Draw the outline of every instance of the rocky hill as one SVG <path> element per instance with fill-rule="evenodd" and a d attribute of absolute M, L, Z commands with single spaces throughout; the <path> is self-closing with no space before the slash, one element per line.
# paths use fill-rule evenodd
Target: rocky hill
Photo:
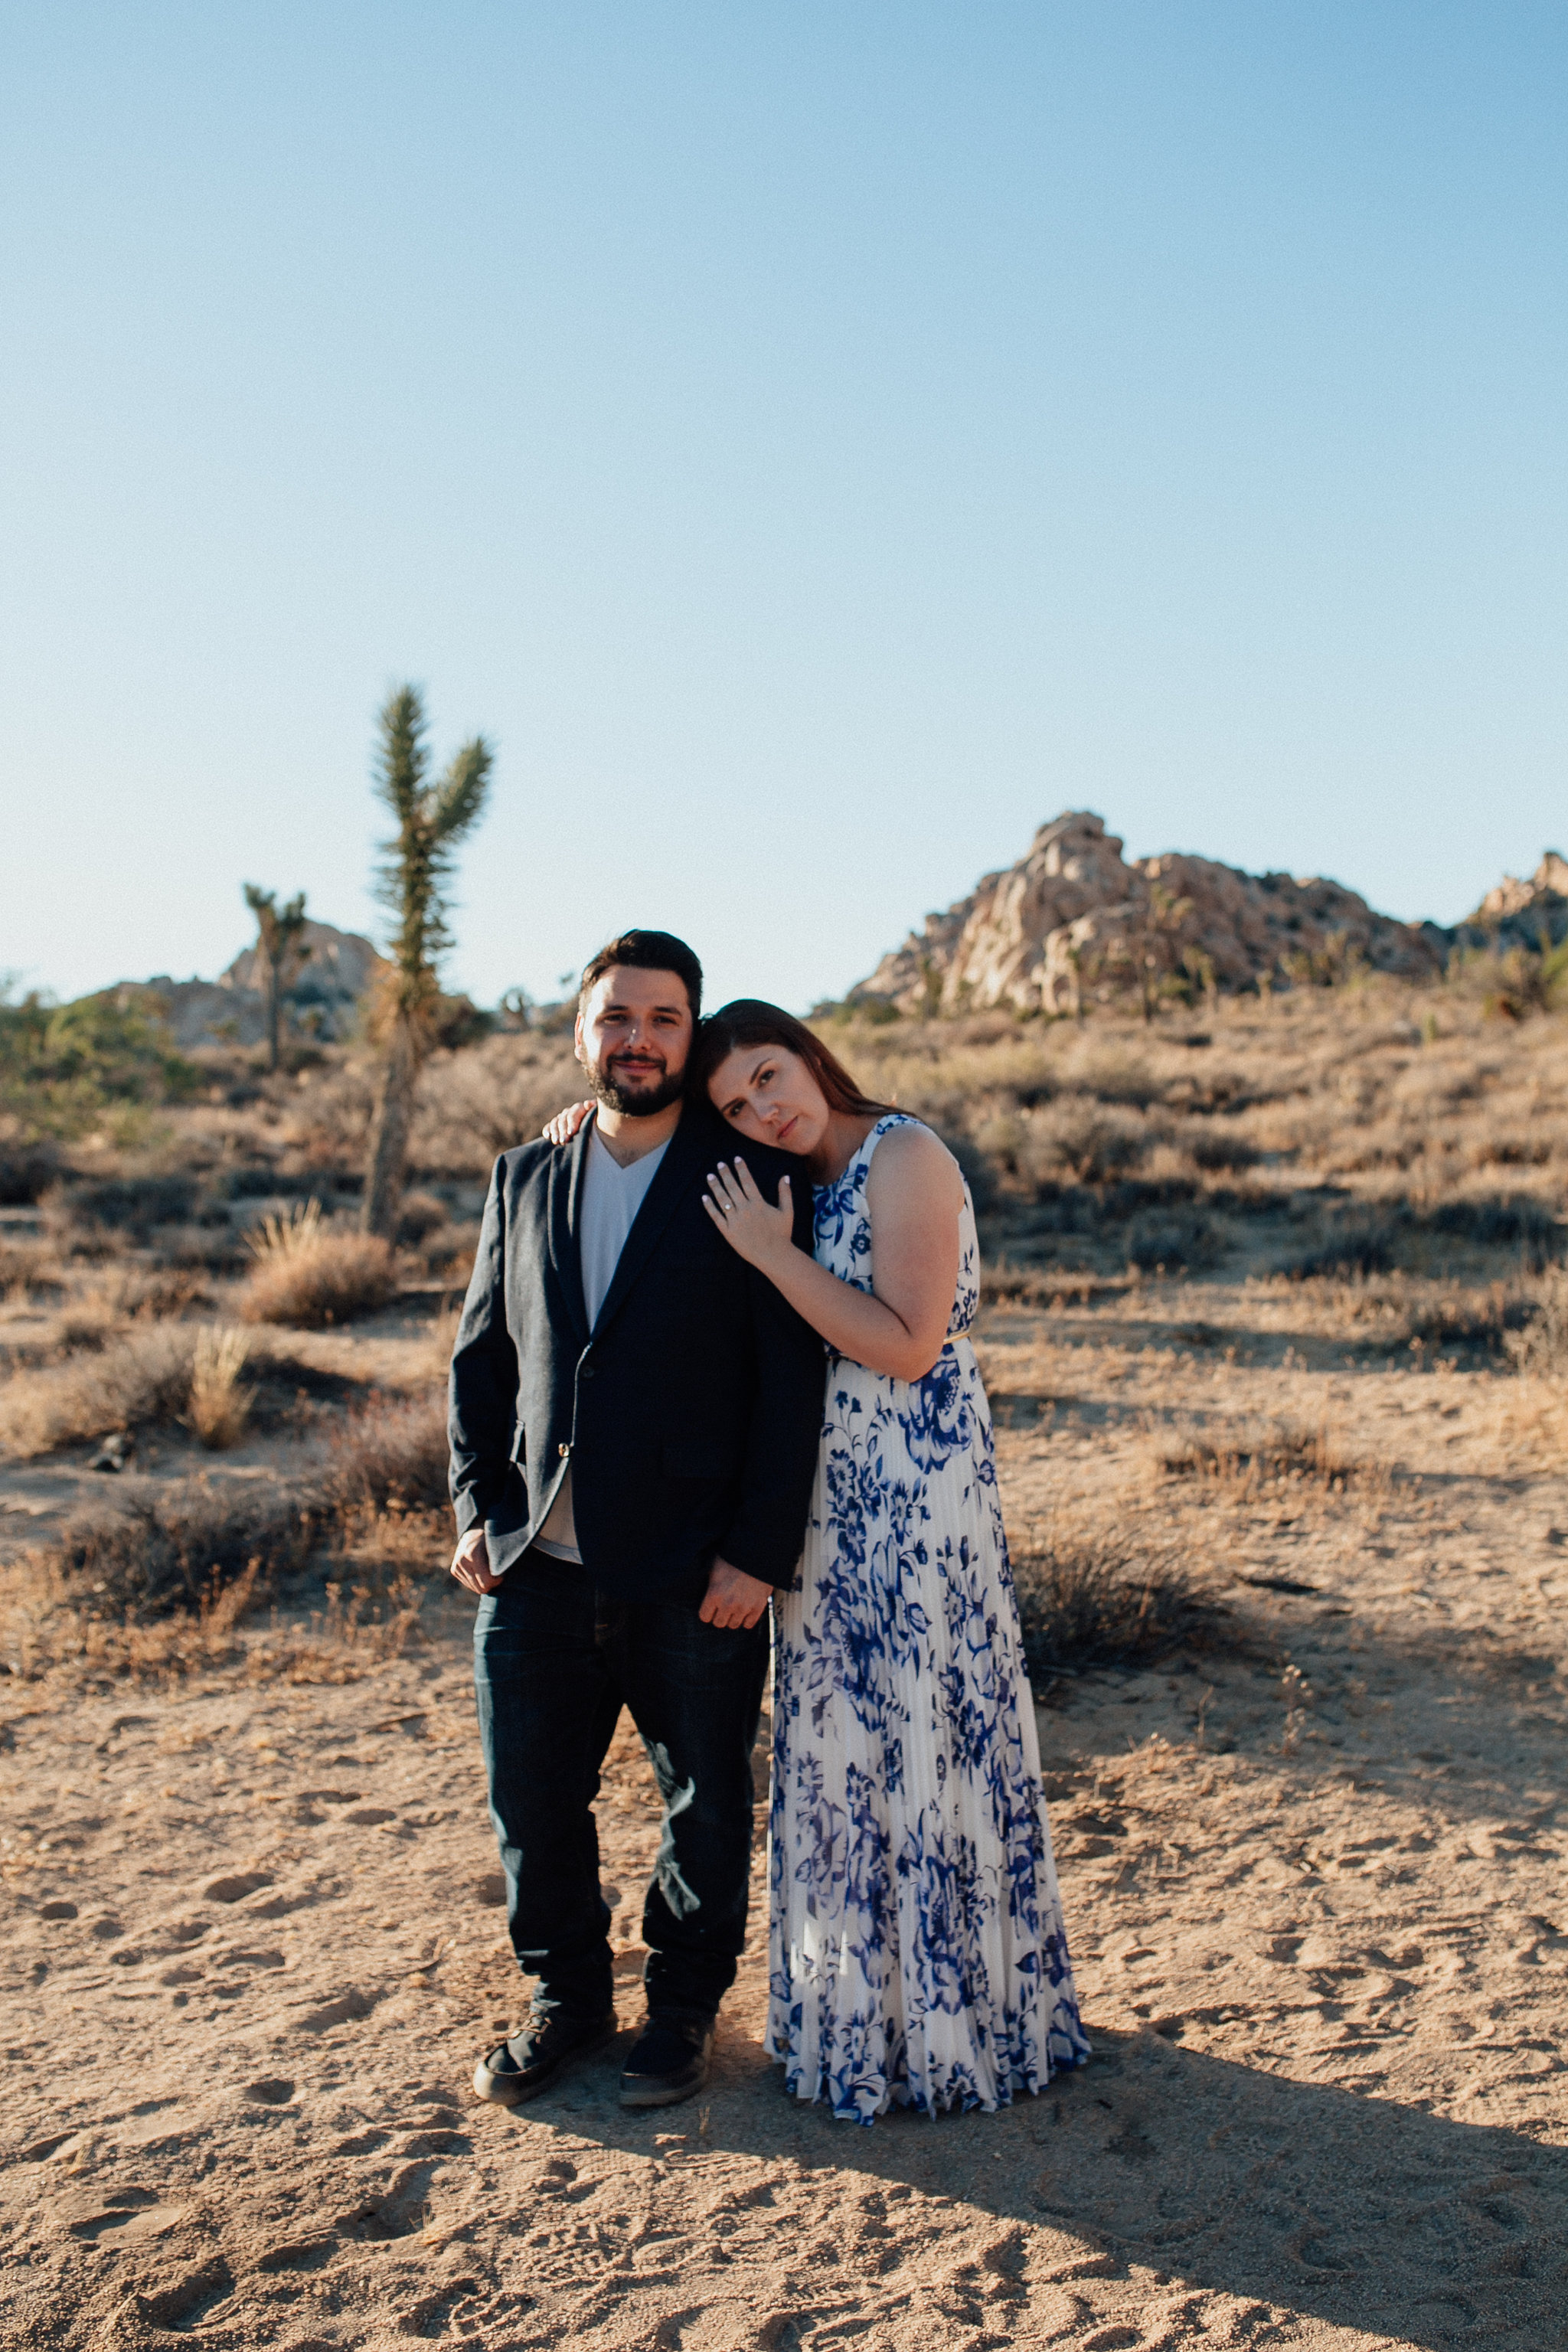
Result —
<path fill-rule="evenodd" d="M 1468 946 L 1535 949 L 1558 943 L 1568 935 L 1568 860 L 1549 849 L 1529 882 L 1509 876 L 1486 894 L 1473 915 L 1455 929 L 1455 940 Z"/>
<path fill-rule="evenodd" d="M 1383 971 L 1414 978 L 1439 972 L 1457 942 L 1537 945 L 1543 920 L 1554 939 L 1568 931 L 1568 864 L 1550 852 L 1531 884 L 1509 879 L 1488 896 L 1468 925 L 1410 924 L 1376 912 L 1359 895 L 1331 880 L 1277 873 L 1256 876 L 1194 855 L 1169 854 L 1129 862 L 1100 816 L 1079 810 L 1040 827 L 1026 856 L 1007 870 L 984 876 L 971 895 L 927 921 L 849 993 L 851 1003 L 889 1003 L 902 1011 L 951 1013 L 997 1006 L 1066 1013 L 1084 997 L 1105 996 L 1177 971 L 1230 991 L 1297 977 L 1329 977 L 1355 961 Z"/>
<path fill-rule="evenodd" d="M 353 1027 L 360 999 L 387 965 L 369 940 L 308 919 L 300 937 L 305 952 L 281 998 L 287 1024 L 294 1033 L 323 1043 L 341 1042 Z M 177 1048 L 184 1050 L 220 1042 L 252 1047 L 264 1040 L 266 1022 L 257 950 L 250 948 L 238 954 L 216 981 L 157 976 L 145 982 L 123 982 L 115 993 L 127 1004 L 153 995 L 161 1002 Z"/>

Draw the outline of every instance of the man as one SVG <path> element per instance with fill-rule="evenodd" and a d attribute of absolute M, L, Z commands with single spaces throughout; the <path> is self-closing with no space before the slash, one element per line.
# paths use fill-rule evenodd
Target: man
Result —
<path fill-rule="evenodd" d="M 643 1915 L 647 2018 L 620 2078 L 624 2105 L 659 2106 L 691 2095 L 707 2080 L 717 2011 L 742 1948 L 749 1884 L 754 1743 L 767 1661 L 766 1600 L 795 1578 L 815 1474 L 826 1370 L 820 1340 L 726 1244 L 701 1206 L 705 1177 L 731 1142 L 710 1104 L 682 1097 L 683 1076 L 700 1006 L 701 969 L 690 949 L 667 933 L 632 930 L 608 944 L 584 971 L 574 1038 L 597 1108 L 568 1149 L 531 1142 L 497 1162 L 449 1376 L 451 1485 L 459 1534 L 451 1573 L 482 1598 L 475 1627 L 476 1680 L 490 1803 L 507 1881 L 510 1937 L 521 1969 L 538 1978 L 530 2022 L 476 2067 L 479 2095 L 509 2105 L 531 2097 L 616 2031 L 593 1799 L 623 1704 L 643 1737 L 663 1800 L 663 1839 Z M 752 1150 L 752 1172 L 773 1191 L 788 1159 Z M 798 1185 L 797 1241 L 810 1248 L 810 1187 Z"/>

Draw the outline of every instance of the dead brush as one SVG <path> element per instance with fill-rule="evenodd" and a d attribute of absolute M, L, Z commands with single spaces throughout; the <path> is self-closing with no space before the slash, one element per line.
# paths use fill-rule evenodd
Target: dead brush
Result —
<path fill-rule="evenodd" d="M 193 1607 L 151 1622 L 133 1615 L 118 1617 L 95 1595 L 85 1595 L 57 1557 L 32 1555 L 0 1568 L 0 1601 L 4 1601 L 5 1664 L 10 1677 L 20 1684 L 41 1685 L 63 1693 L 110 1688 L 119 1684 L 172 1683 L 231 1664 L 239 1652 L 238 1627 L 253 1608 L 262 1564 L 255 1560 L 226 1584 L 215 1573 Z"/>
<path fill-rule="evenodd" d="M 1522 1374 L 1557 1378 L 1568 1375 L 1568 1269 L 1554 1266 L 1542 1275 L 1534 1286 L 1533 1314 L 1521 1329 L 1505 1334 L 1504 1344 L 1516 1370 Z"/>
<path fill-rule="evenodd" d="M 87 1605 L 145 1621 L 199 1608 L 203 1601 L 249 1575 L 252 1598 L 308 1563 L 330 1509 L 320 1492 L 216 1488 L 203 1478 L 180 1482 L 149 1495 L 130 1496 L 116 1511 L 68 1522 L 58 1539 L 33 1555 L 44 1574 L 58 1573 Z"/>
<path fill-rule="evenodd" d="M 186 1416 L 187 1423 L 202 1445 L 211 1451 L 226 1450 L 238 1442 L 246 1431 L 255 1396 L 254 1389 L 242 1384 L 241 1378 L 249 1352 L 249 1336 L 237 1326 L 203 1328 L 196 1340 Z"/>
<path fill-rule="evenodd" d="M 1197 1480 L 1228 1500 L 1248 1501 L 1279 1486 L 1316 1486 L 1331 1493 L 1342 1493 L 1363 1466 L 1343 1449 L 1335 1433 L 1325 1421 L 1315 1431 L 1284 1423 L 1255 1423 L 1216 1434 L 1193 1433 L 1183 1443 L 1162 1451 L 1159 1466 L 1168 1476 Z"/>
<path fill-rule="evenodd" d="M 374 1396 L 331 1435 L 330 1492 L 340 1509 L 359 1513 L 445 1508 L 448 1501 L 448 1454 L 444 1395 L 435 1393 L 405 1397 Z"/>
<path fill-rule="evenodd" d="M 338 1229 L 324 1221 L 320 1201 L 312 1199 L 283 1214 L 267 1215 L 245 1240 L 255 1265 L 239 1299 L 239 1314 L 247 1322 L 283 1324 L 300 1328 L 324 1328 L 375 1311 L 387 1303 L 396 1288 L 395 1266 L 389 1244 L 380 1237 Z"/>
<path fill-rule="evenodd" d="M 345 1596 L 341 1582 L 327 1583 L 325 1607 L 310 1612 L 305 1621 L 284 1621 L 275 1612 L 268 1628 L 247 1646 L 244 1679 L 252 1684 L 279 1680 L 304 1685 L 339 1685 L 363 1679 L 368 1673 L 401 1656 L 419 1639 L 417 1622 L 426 1588 L 401 1575 L 380 1600 L 368 1585 L 355 1584 Z"/>
<path fill-rule="evenodd" d="M 64 1362 L 17 1371 L 0 1389 L 0 1454 L 30 1459 L 66 1444 L 92 1439 L 153 1421 L 176 1418 L 188 1402 L 196 1336 L 191 1328 L 155 1324 L 110 1340 L 95 1352 L 73 1355 Z"/>
<path fill-rule="evenodd" d="M 1142 1552 L 1113 1535 L 1066 1532 L 1011 1555 L 1028 1674 L 1037 1692 L 1095 1668 L 1146 1666 L 1181 1648 L 1212 1650 L 1238 1643 L 1226 1605 L 1195 1583 L 1174 1554 Z"/>

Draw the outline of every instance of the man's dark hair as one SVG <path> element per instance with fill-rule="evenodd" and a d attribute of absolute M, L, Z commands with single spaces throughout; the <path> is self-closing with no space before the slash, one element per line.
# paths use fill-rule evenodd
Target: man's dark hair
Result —
<path fill-rule="evenodd" d="M 579 1003 L 607 971 L 616 967 L 674 971 L 685 984 L 694 1024 L 700 1019 L 703 980 L 702 968 L 694 951 L 680 939 L 662 930 L 634 929 L 623 932 L 602 948 L 584 969 L 580 982 Z"/>

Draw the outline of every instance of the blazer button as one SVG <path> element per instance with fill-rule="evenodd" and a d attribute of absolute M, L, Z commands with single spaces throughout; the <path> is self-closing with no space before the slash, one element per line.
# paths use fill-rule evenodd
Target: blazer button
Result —
<path fill-rule="evenodd" d="M 559 1446 L 559 1454 L 563 1459 L 570 1456 L 571 1448 L 569 1444 L 562 1443 Z"/>
<path fill-rule="evenodd" d="M 591 1365 L 584 1365 L 580 1368 L 580 1378 L 585 1381 L 591 1379 L 595 1376 L 595 1368 Z"/>

